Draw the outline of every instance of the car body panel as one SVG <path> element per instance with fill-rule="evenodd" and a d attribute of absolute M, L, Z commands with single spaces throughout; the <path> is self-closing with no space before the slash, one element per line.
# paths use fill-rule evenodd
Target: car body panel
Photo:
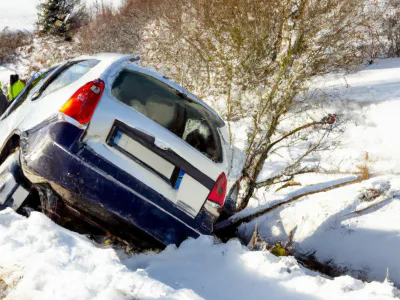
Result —
<path fill-rule="evenodd" d="M 135 64 L 115 65 L 101 77 L 106 83 L 102 98 L 92 118 L 83 141 L 95 151 L 113 163 L 119 165 L 140 178 L 143 183 L 156 189 L 164 196 L 194 218 L 202 207 L 216 180 L 222 172 L 227 172 L 228 166 L 225 159 L 222 163 L 216 163 L 168 130 L 135 109 L 126 105 L 114 97 L 111 90 L 112 85 L 117 75 L 124 69 L 142 73 L 152 77 L 172 87 L 182 93 L 189 94 L 186 90 L 170 82 L 165 78 Z M 183 162 L 174 164 L 164 158 L 160 157 L 161 153 L 153 152 L 157 149 L 149 149 L 150 145 L 144 145 L 134 148 L 139 144 L 125 133 L 123 134 L 125 146 L 135 150 L 131 157 L 122 151 L 112 151 L 113 146 L 108 141 L 116 122 L 123 125 L 130 132 L 140 132 L 154 141 L 153 145 L 173 153 L 182 158 Z M 198 177 L 195 177 L 186 170 L 179 192 L 175 188 L 164 179 L 170 177 L 175 168 L 184 168 L 181 164 L 186 162 L 190 162 L 196 170 L 207 175 L 213 183 L 208 185 Z M 197 102 L 198 98 L 193 100 Z M 114 152 L 110 155 L 110 151 Z"/>
<path fill-rule="evenodd" d="M 196 237 L 200 234 L 211 234 L 217 216 L 207 211 L 204 206 L 205 201 L 217 178 L 223 172 L 227 173 L 229 182 L 236 180 L 231 177 L 232 148 L 229 144 L 226 127 L 218 115 L 199 99 L 164 77 L 141 67 L 136 63 L 137 57 L 114 54 L 101 54 L 94 56 L 80 57 L 73 60 L 96 59 L 100 61 L 97 65 L 79 79 L 47 95 L 34 100 L 31 96 L 19 107 L 7 117 L 0 120 L 0 152 L 14 133 L 21 137 L 21 155 L 22 167 L 28 178 L 35 184 L 47 183 L 72 206 L 89 214 L 111 215 L 127 224 L 131 224 L 150 235 L 165 245 L 172 243 L 178 244 L 188 237 Z M 218 132 L 222 147 L 223 160 L 219 163 L 214 162 L 168 130 L 136 110 L 115 99 L 111 92 L 112 82 L 122 69 L 134 70 L 151 76 L 180 92 L 205 108 L 217 118 L 221 125 Z M 106 82 L 105 90 L 89 125 L 82 125 L 67 116 L 60 114 L 59 110 L 80 87 L 98 78 Z M 61 67 L 66 63 L 61 63 L 54 71 Z"/>
<path fill-rule="evenodd" d="M 76 144 L 84 131 L 62 120 L 53 119 L 53 120 L 23 133 L 21 144 L 22 153 L 21 158 L 22 165 L 25 175 L 33 181 L 47 182 L 55 186 L 59 186 L 70 193 L 68 197 L 63 197 L 72 207 L 85 210 L 89 215 L 104 210 L 111 212 L 116 216 L 138 227 L 166 245 L 171 243 L 179 244 L 188 237 L 197 237 L 201 234 L 211 234 L 213 229 L 212 225 L 215 218 L 205 210 L 201 211 L 195 219 L 190 218 L 177 207 L 156 191 L 145 185 L 139 180 L 104 159 L 85 146 Z"/>

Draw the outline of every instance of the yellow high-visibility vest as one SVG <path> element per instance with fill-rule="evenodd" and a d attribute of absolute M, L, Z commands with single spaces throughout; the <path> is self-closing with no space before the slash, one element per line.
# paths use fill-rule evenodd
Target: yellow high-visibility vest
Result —
<path fill-rule="evenodd" d="M 14 100 L 23 90 L 25 86 L 23 82 L 20 80 L 19 80 L 13 84 L 9 89 L 8 97 L 10 102 L 11 101 Z"/>

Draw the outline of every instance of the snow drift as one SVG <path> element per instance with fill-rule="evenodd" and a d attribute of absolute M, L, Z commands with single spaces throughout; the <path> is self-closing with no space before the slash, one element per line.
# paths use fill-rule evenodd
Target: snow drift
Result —
<path fill-rule="evenodd" d="M 202 237 L 197 240 L 188 240 L 178 248 L 171 246 L 159 254 L 151 253 L 136 255 L 129 257 L 123 251 L 105 248 L 82 236 L 58 226 L 41 213 L 33 212 L 29 218 L 22 217 L 10 209 L 0 212 L 0 298 L 11 299 L 318 299 L 392 299 L 397 295 L 397 290 L 389 283 L 364 283 L 349 277 L 340 277 L 332 280 L 306 270 L 299 266 L 295 259 L 291 257 L 278 258 L 267 252 L 248 251 L 237 241 L 232 241 L 226 244 L 218 244 L 210 237 Z"/>

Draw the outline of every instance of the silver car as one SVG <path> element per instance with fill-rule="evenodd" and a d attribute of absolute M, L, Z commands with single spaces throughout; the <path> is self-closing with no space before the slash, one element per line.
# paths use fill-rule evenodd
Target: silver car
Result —
<path fill-rule="evenodd" d="M 0 204 L 2 208 L 11 207 L 17 210 L 24 206 L 34 193 L 38 193 L 40 201 L 39 207 L 47 214 L 61 223 L 65 220 L 64 213 L 68 212 L 99 227 L 124 240 L 147 237 L 162 245 L 179 244 L 186 238 L 212 233 L 214 224 L 224 204 L 227 192 L 235 179 L 231 171 L 233 149 L 230 144 L 225 122 L 210 107 L 186 90 L 166 78 L 139 65 L 137 56 L 127 56 L 116 54 L 101 54 L 91 57 L 80 57 L 60 64 L 36 74 L 28 83 L 24 90 L 3 115 L 0 120 Z"/>

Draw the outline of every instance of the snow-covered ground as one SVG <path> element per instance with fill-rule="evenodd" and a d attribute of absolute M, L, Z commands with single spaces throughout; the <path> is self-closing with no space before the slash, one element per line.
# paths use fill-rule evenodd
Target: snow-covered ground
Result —
<path fill-rule="evenodd" d="M 376 177 L 358 184 L 351 185 L 326 192 L 304 197 L 288 205 L 283 206 L 249 223 L 242 225 L 240 229 L 242 236 L 249 240 L 257 221 L 261 237 L 271 244 L 280 241 L 286 244 L 290 239 L 298 256 L 314 255 L 317 260 L 338 268 L 343 272 L 361 278 L 372 280 L 384 280 L 388 267 L 390 277 L 399 287 L 400 283 L 400 264 L 398 250 L 400 246 L 400 176 L 389 175 Z"/>
<path fill-rule="evenodd" d="M 15 0 L 11 1 L 3 0 L 0 3 L 0 30 L 6 27 L 13 29 L 20 29 L 33 30 L 37 15 L 36 14 L 36 7 L 40 0 Z"/>
<path fill-rule="evenodd" d="M 84 237 L 60 227 L 40 213 L 33 213 L 29 218 L 25 218 L 8 209 L 0 213 L 0 299 L 58 299 L 188 299 L 371 299 L 394 299 L 400 294 L 389 282 L 364 283 L 347 276 L 333 279 L 328 279 L 301 267 L 293 257 L 278 258 L 267 252 L 246 250 L 238 241 L 232 241 L 226 244 L 216 244 L 211 237 L 202 237 L 197 240 L 187 240 L 178 249 L 172 245 L 159 254 L 151 253 L 136 255 L 129 257 L 124 252 L 102 247 Z"/>
<path fill-rule="evenodd" d="M 371 179 L 322 193 L 306 196 L 270 212 L 247 224 L 242 225 L 239 230 L 244 240 L 248 241 L 257 223 L 262 238 L 272 244 L 278 241 L 285 243 L 292 241 L 296 256 L 312 256 L 321 262 L 335 268 L 342 273 L 369 280 L 383 280 L 389 268 L 389 278 L 400 287 L 400 267 L 398 250 L 400 246 L 400 156 L 400 140 L 397 136 L 398 115 L 400 110 L 400 59 L 377 60 L 373 65 L 351 75 L 330 75 L 315 81 L 312 87 L 332 100 L 331 111 L 348 119 L 346 131 L 341 137 L 342 144 L 339 148 L 322 156 L 321 164 L 327 171 L 353 172 L 358 171 L 360 166 L 366 166 L 372 174 Z M 259 190 L 250 203 L 250 207 L 234 217 L 246 216 L 267 207 L 286 201 L 295 195 L 333 185 L 350 180 L 352 175 L 341 174 L 331 175 L 317 173 L 298 176 L 294 180 L 302 185 L 289 187 L 278 192 Z M 368 160 L 364 159 L 368 152 Z"/>
<path fill-rule="evenodd" d="M 383 174 L 392 173 L 400 174 L 400 140 L 397 136 L 397 131 L 400 108 L 400 59 L 387 59 L 383 60 L 376 60 L 374 64 L 354 74 L 345 76 L 337 75 L 328 76 L 314 84 L 314 89 L 321 89 L 332 97 L 332 111 L 336 110 L 339 115 L 348 119 L 345 132 L 341 139 L 344 143 L 332 153 L 327 154 L 324 158 L 323 165 L 328 169 L 338 168 L 342 171 L 356 170 L 358 165 L 362 164 L 366 153 L 368 153 L 371 171 Z"/>

